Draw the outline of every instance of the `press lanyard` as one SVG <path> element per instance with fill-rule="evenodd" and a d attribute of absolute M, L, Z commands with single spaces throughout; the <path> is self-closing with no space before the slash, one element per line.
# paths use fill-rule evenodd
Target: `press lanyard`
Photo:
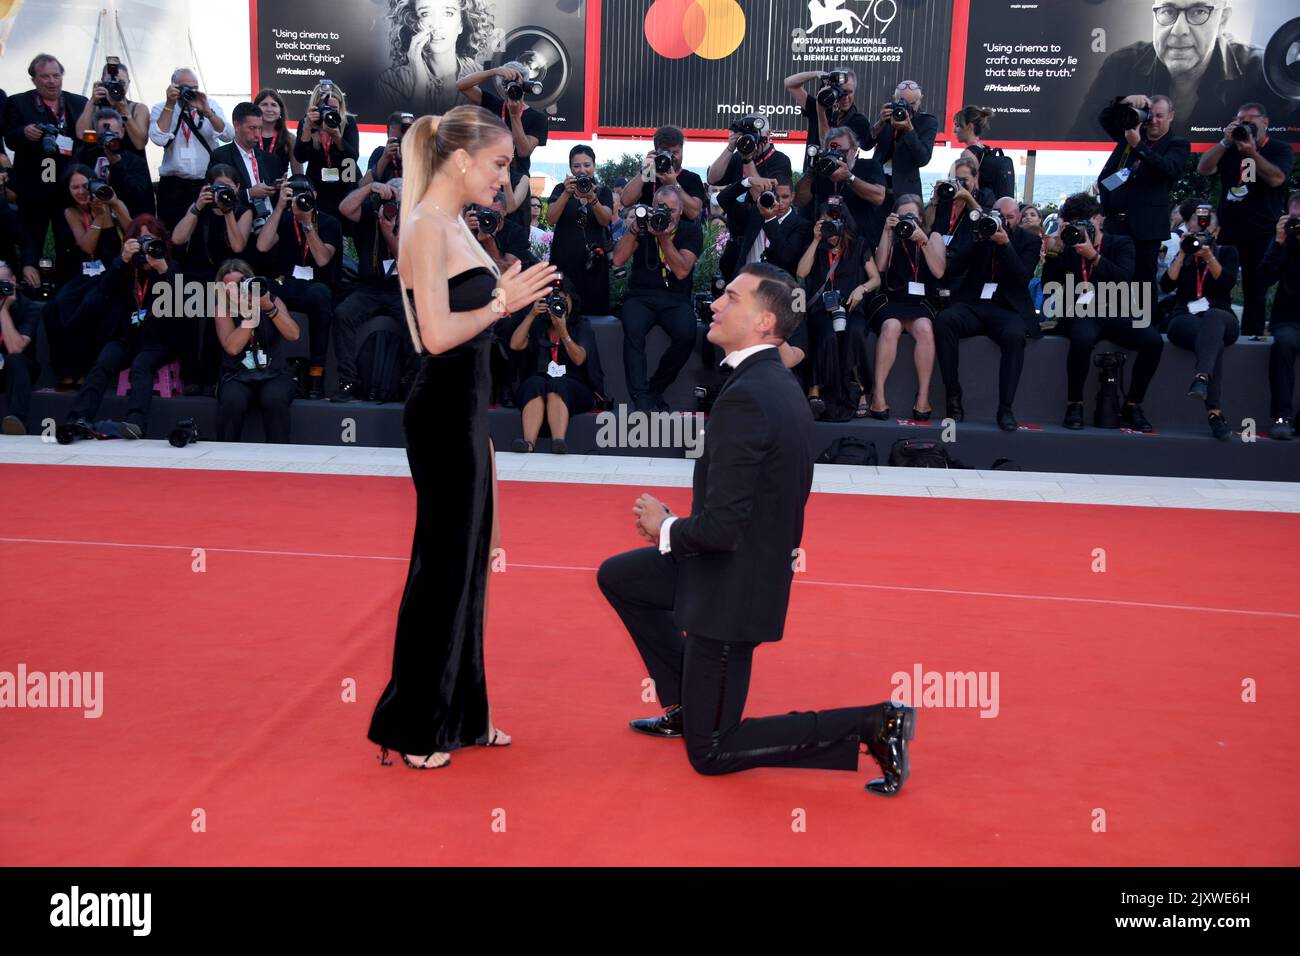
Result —
<path fill-rule="evenodd" d="M 61 93 L 58 99 L 58 110 L 57 112 L 46 104 L 44 100 L 39 100 L 41 107 L 45 109 L 50 115 L 56 119 L 56 124 L 62 132 L 66 119 L 63 96 Z"/>
<path fill-rule="evenodd" d="M 255 149 L 247 151 L 247 158 L 251 164 L 252 174 L 252 184 L 257 185 L 260 181 L 260 175 L 255 155 Z"/>
<path fill-rule="evenodd" d="M 1198 299 L 1203 298 L 1203 288 L 1206 275 L 1208 271 L 1208 264 L 1204 265 L 1198 261 L 1196 264 L 1196 294 Z"/>
<path fill-rule="evenodd" d="M 144 306 L 144 302 L 150 278 L 146 275 L 142 280 L 134 284 L 134 292 L 138 310 L 143 312 Z"/>
<path fill-rule="evenodd" d="M 1102 244 L 1104 241 L 1104 236 L 1098 242 L 1096 247 L 1097 259 L 1090 263 L 1082 260 L 1080 265 L 1082 277 L 1085 284 L 1089 282 L 1091 274 L 1095 271 L 1097 261 L 1100 259 Z"/>
<path fill-rule="evenodd" d="M 306 266 L 310 253 L 310 247 L 303 232 L 301 230 L 295 218 L 292 222 L 298 242 L 300 246 L 302 254 L 302 265 Z"/>
<path fill-rule="evenodd" d="M 823 288 L 833 288 L 833 281 L 841 256 L 839 250 L 828 250 L 829 266 L 826 278 L 823 284 Z"/>
<path fill-rule="evenodd" d="M 666 259 L 663 246 L 656 241 L 656 247 L 660 264 L 661 277 L 666 287 L 670 284 L 668 279 L 669 272 L 666 266 Z M 669 236 L 670 240 L 676 236 L 676 229 Z"/>
<path fill-rule="evenodd" d="M 907 240 L 903 240 L 901 243 L 902 250 L 907 260 L 912 273 L 914 282 L 919 281 L 919 273 L 920 259 L 918 258 L 914 264 L 907 246 Z"/>
<path fill-rule="evenodd" d="M 559 340 L 551 338 L 548 332 L 548 340 L 550 343 L 551 363 L 558 365 L 559 344 Z"/>

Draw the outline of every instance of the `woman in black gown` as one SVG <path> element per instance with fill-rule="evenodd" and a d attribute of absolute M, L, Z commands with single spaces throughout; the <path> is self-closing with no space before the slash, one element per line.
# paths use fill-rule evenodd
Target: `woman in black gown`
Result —
<path fill-rule="evenodd" d="M 458 214 L 467 203 L 490 204 L 497 190 L 508 184 L 513 147 L 509 131 L 494 115 L 476 106 L 461 106 L 441 118 L 421 117 L 404 137 L 399 267 L 409 327 L 421 364 L 405 406 L 403 424 L 410 467 L 417 494 L 417 512 L 411 560 L 397 623 L 392 676 L 373 714 L 368 737 L 382 748 L 379 761 L 387 765 L 388 750 L 397 751 L 409 768 L 428 769 L 449 765 L 451 751 L 470 745 L 499 746 L 511 742 L 491 725 L 485 682 L 483 645 L 489 560 L 495 543 L 495 478 L 487 419 L 490 390 L 489 349 L 496 320 L 543 297 L 555 269 L 543 263 L 522 272 L 517 263 L 501 275 Z"/>

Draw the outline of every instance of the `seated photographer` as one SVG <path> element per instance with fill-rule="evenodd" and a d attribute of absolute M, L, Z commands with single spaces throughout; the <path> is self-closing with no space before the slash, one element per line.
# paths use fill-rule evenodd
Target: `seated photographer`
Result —
<path fill-rule="evenodd" d="M 719 204 L 735 227 L 730 236 L 736 245 L 734 269 L 720 271 L 727 281 L 734 277 L 740 266 L 753 262 L 764 261 L 773 263 L 789 273 L 794 273 L 812 231 L 810 224 L 791 209 L 794 194 L 789 174 L 779 174 L 773 179 L 743 179 L 725 188 L 718 196 Z"/>
<path fill-rule="evenodd" d="M 574 287 L 565 275 L 556 288 L 532 306 L 512 333 L 509 344 L 512 351 L 522 354 L 522 379 L 516 391 L 515 402 L 521 410 L 523 437 L 512 442 L 512 452 L 523 453 L 533 452 L 544 417 L 549 427 L 554 454 L 567 453 L 565 438 L 571 417 L 593 410 L 596 394 L 604 388 L 600 379 L 594 331 L 580 311 L 581 303 Z"/>
<path fill-rule="evenodd" d="M 315 191 L 319 208 L 337 221 L 339 205 L 346 193 L 352 190 L 362 175 L 358 169 L 359 155 L 359 134 L 356 117 L 346 111 L 346 98 L 342 90 L 330 80 L 324 79 L 313 88 L 306 113 L 299 125 L 293 154 L 305 167 L 306 176 Z"/>
<path fill-rule="evenodd" d="M 196 324 L 202 320 L 173 314 L 176 297 L 171 282 L 175 269 L 165 226 L 154 216 L 142 216 L 130 221 L 120 255 L 104 274 L 107 314 L 112 328 L 109 336 L 56 435 L 60 445 L 101 434 L 136 440 L 145 436 L 157 370 L 172 360 L 180 358 L 197 338 Z M 121 369 L 130 367 L 127 419 L 120 421 L 94 421 L 106 391 L 115 390 Z"/>
<path fill-rule="evenodd" d="M 998 198 L 978 185 L 978 164 L 970 158 L 960 157 L 953 165 L 951 178 L 937 181 L 925 211 L 924 220 L 927 230 L 939 232 L 944 238 L 945 246 L 969 238 L 969 212 L 991 208 Z M 954 279 L 957 274 L 949 274 L 949 280 Z"/>
<path fill-rule="evenodd" d="M 254 404 L 260 405 L 266 442 L 290 443 L 290 405 L 295 396 L 296 386 L 284 357 L 284 342 L 297 340 L 301 332 L 273 283 L 252 281 L 254 273 L 247 262 L 234 258 L 218 265 L 217 276 L 222 285 L 217 298 L 213 321 L 223 352 L 218 399 L 218 441 L 241 442 L 245 415 Z"/>
<path fill-rule="evenodd" d="M 809 351 L 808 393 L 814 417 L 844 421 L 849 413 L 859 418 L 867 416 L 867 396 L 872 384 L 871 359 L 868 343 L 868 321 L 863 307 L 880 287 L 880 276 L 874 261 L 872 246 L 859 233 L 852 217 L 844 215 L 837 204 L 824 205 L 810 231 L 810 240 L 793 272 L 806 292 Z M 859 391 L 855 409 L 849 383 L 855 381 Z"/>
<path fill-rule="evenodd" d="M 1277 221 L 1273 239 L 1265 254 L 1258 276 L 1265 287 L 1277 282 L 1271 315 L 1272 344 L 1270 348 L 1269 366 L 1271 437 L 1277 440 L 1290 440 L 1296 433 L 1295 404 L 1295 362 L 1300 353 L 1300 192 L 1292 192 L 1288 198 L 1287 213 Z"/>
<path fill-rule="evenodd" d="M 84 140 L 74 153 L 74 162 L 91 168 L 98 179 L 108 182 L 116 194 L 121 197 L 132 217 L 154 213 L 154 194 L 148 164 L 141 155 L 126 150 L 120 115 L 114 110 L 106 108 L 94 111 L 91 127 L 83 134 Z"/>
<path fill-rule="evenodd" d="M 628 208 L 628 230 L 615 247 L 612 264 L 615 269 L 631 263 L 621 318 L 624 331 L 624 362 L 626 379 L 633 406 L 640 411 L 669 411 L 662 393 L 675 381 L 696 344 L 698 329 L 691 298 L 694 267 L 703 247 L 702 225 L 684 218 L 685 196 L 680 186 L 660 186 L 655 195 L 655 208 L 637 205 Z M 646 335 L 655 324 L 665 329 L 671 341 L 652 377 L 647 378 Z"/>
<path fill-rule="evenodd" d="M 387 181 L 366 183 L 349 194 L 340 205 L 340 215 L 355 225 L 352 230 L 357 251 L 357 279 L 351 292 L 335 306 L 333 324 L 334 348 L 337 366 L 337 389 L 330 398 L 336 402 L 349 402 L 359 397 L 362 383 L 357 365 L 359 344 L 356 337 L 363 325 L 378 315 L 387 315 L 401 323 L 405 321 L 396 266 L 399 247 L 398 235 L 402 180 L 396 177 Z M 409 336 L 402 335 L 399 340 L 403 355 L 402 367 L 413 350 Z M 367 399 L 376 400 L 378 396 L 367 394 Z"/>
<path fill-rule="evenodd" d="M 537 147 L 547 143 L 549 122 L 546 114 L 524 103 L 525 95 L 540 95 L 541 84 L 527 75 L 528 71 L 524 64 L 513 61 L 496 68 L 469 74 L 457 81 L 457 89 L 471 102 L 500 117 L 511 132 L 514 145 L 514 160 L 511 167 L 526 176 L 530 172 L 531 156 Z M 496 92 L 483 87 L 494 80 Z"/>
<path fill-rule="evenodd" d="M 44 318 L 49 346 L 51 367 L 58 381 L 58 390 L 70 390 L 90 369 L 112 330 L 107 319 L 102 276 L 106 270 L 120 256 L 124 231 L 132 220 L 126 206 L 107 184 L 95 179 L 89 167 L 74 165 L 67 168 L 64 187 L 68 206 L 63 211 L 63 230 L 74 240 L 71 248 L 60 256 L 59 289 L 45 307 Z"/>
<path fill-rule="evenodd" d="M 387 118 L 387 139 L 385 145 L 375 147 L 369 158 L 367 166 L 367 174 L 372 182 L 385 183 L 392 179 L 401 177 L 401 141 L 414 122 L 414 115 L 408 112 L 395 111 Z"/>
<path fill-rule="evenodd" d="M 854 220 L 856 231 L 873 246 L 878 242 L 884 217 L 881 212 L 886 193 L 884 172 L 877 161 L 866 156 L 860 149 L 855 135 L 847 126 L 828 129 L 825 150 L 814 151 L 815 147 L 810 147 L 806 175 L 800 179 L 794 200 L 796 207 L 803 209 L 810 220 L 833 196 L 843 200 L 843 207 Z"/>
<path fill-rule="evenodd" d="M 279 283 L 281 296 L 290 309 L 307 313 L 309 332 L 309 357 L 306 377 L 300 362 L 296 370 L 300 396 L 315 400 L 323 397 L 324 366 L 328 348 L 333 306 L 332 287 L 335 279 L 336 257 L 342 249 L 342 233 L 339 220 L 318 208 L 314 187 L 307 178 L 291 177 L 284 184 L 269 218 L 257 235 L 256 248 L 262 254 L 274 253 L 272 276 Z"/>
<path fill-rule="evenodd" d="M 878 119 L 872 128 L 872 140 L 859 143 L 864 150 L 875 146 L 874 159 L 880 163 L 885 174 L 888 191 L 894 195 L 922 195 L 920 171 L 930 162 L 939 125 L 939 118 L 920 109 L 923 94 L 919 85 L 910 79 L 898 83 L 892 102 L 883 104 Z"/>
<path fill-rule="evenodd" d="M 790 176 L 793 168 L 789 157 L 777 150 L 770 140 L 770 128 L 765 117 L 751 114 L 731 124 L 727 144 L 708 169 L 706 179 L 708 185 L 726 187 L 745 178 L 776 178 L 781 175 Z"/>
<path fill-rule="evenodd" d="M 463 218 L 486 252 L 503 271 L 518 260 L 526 268 L 537 261 L 532 253 L 527 229 L 507 217 L 505 193 L 498 191 L 490 207 L 467 206 L 462 213 Z"/>
<path fill-rule="evenodd" d="M 1019 426 L 1011 409 L 1023 367 L 1026 335 L 1039 336 L 1038 320 L 1027 287 L 1038 265 L 1041 245 L 1040 237 L 1019 228 L 1021 213 L 1017 201 L 1005 196 L 995 202 L 992 215 L 985 215 L 971 225 L 964 240 L 954 240 L 948 249 L 950 270 L 963 278 L 952 290 L 951 303 L 938 314 L 935 323 L 937 356 L 946 391 L 946 416 L 958 422 L 965 420 L 959 372 L 959 345 L 961 339 L 982 334 L 993 340 L 1000 348 L 997 424 L 1004 431 L 1014 431 Z"/>
<path fill-rule="evenodd" d="M 886 420 L 890 414 L 885 395 L 885 385 L 895 360 L 899 338 L 904 331 L 915 339 L 914 360 L 918 381 L 918 392 L 911 413 L 912 420 L 929 421 L 932 411 L 929 400 L 929 388 L 935 360 L 934 320 L 935 310 L 931 303 L 937 298 L 937 281 L 945 275 L 946 251 L 940 233 L 932 231 L 927 235 L 921 218 L 920 195 L 906 194 L 898 197 L 890 214 L 885 221 L 880 245 L 875 249 L 875 263 L 882 280 L 883 294 L 877 296 L 872 305 L 870 328 L 877 333 L 873 395 L 868 411 L 873 419 Z"/>
<path fill-rule="evenodd" d="M 206 172 L 218 147 L 231 141 L 233 132 L 220 105 L 200 90 L 196 73 L 187 67 L 173 71 L 164 102 L 153 106 L 150 115 L 149 139 L 164 150 L 159 171 L 157 202 L 159 218 L 172 229 L 197 196 L 206 181 Z"/>
<path fill-rule="evenodd" d="M 653 135 L 653 149 L 647 153 L 640 176 L 633 176 L 622 189 L 621 201 L 625 210 L 645 201 L 664 185 L 677 185 L 685 196 L 682 217 L 695 221 L 702 227 L 708 217 L 709 201 L 707 188 L 701 178 L 693 171 L 681 168 L 685 137 L 681 129 L 673 126 L 665 126 L 657 129 Z"/>
<path fill-rule="evenodd" d="M 1187 395 L 1203 400 L 1206 406 L 1211 433 L 1217 440 L 1228 440 L 1233 432 L 1221 410 L 1222 360 L 1224 348 L 1236 341 L 1240 333 L 1240 324 L 1232 307 L 1231 295 L 1238 274 L 1238 252 L 1233 246 L 1220 246 L 1217 241 L 1219 230 L 1217 215 L 1212 214 L 1209 230 L 1186 233 L 1161 282 L 1161 289 L 1176 295 L 1167 332 L 1170 344 L 1195 352 L 1196 372 Z"/>
<path fill-rule="evenodd" d="M 1133 280 L 1135 256 L 1133 239 L 1104 232 L 1102 207 L 1088 192 L 1069 195 L 1059 210 L 1060 228 L 1057 235 L 1044 238 L 1044 264 L 1041 276 L 1044 288 L 1056 282 L 1061 289 L 1073 289 L 1074 302 L 1066 299 L 1063 293 L 1054 296 L 1055 314 L 1070 342 L 1067 358 L 1067 408 L 1063 426 L 1076 430 L 1084 428 L 1083 392 L 1093 350 L 1103 338 L 1122 348 L 1138 351 L 1120 420 L 1134 431 L 1149 432 L 1153 430 L 1140 405 L 1158 366 L 1164 343 L 1155 321 L 1137 329 L 1127 311 L 1118 316 L 1095 315 L 1100 300 L 1093 282 L 1129 283 Z M 1045 299 L 1044 312 L 1050 304 Z M 1066 276 L 1074 277 L 1066 284 Z"/>
<path fill-rule="evenodd" d="M 1106 232 L 1114 236 L 1123 235 L 1132 239 L 1135 247 L 1134 281 L 1154 283 L 1156 279 L 1158 246 L 1167 239 L 1171 189 L 1181 180 L 1190 151 L 1189 142 L 1171 132 L 1175 114 L 1173 103 L 1167 96 L 1136 94 L 1116 99 L 1101 111 L 1097 121 L 1116 145 L 1097 178 L 1099 200 L 1106 216 Z"/>
<path fill-rule="evenodd" d="M 0 431 L 7 435 L 26 435 L 32 388 L 39 375 L 40 368 L 37 356 L 36 337 L 42 314 L 40 304 L 23 296 L 17 283 L 15 274 L 7 262 L 0 261 L 0 368 L 4 377 L 7 413 L 0 425 Z"/>
<path fill-rule="evenodd" d="M 847 127 L 853 132 L 859 144 L 872 142 L 871 119 L 856 108 L 855 99 L 857 78 L 854 70 L 843 66 L 826 71 L 809 71 L 793 74 L 785 79 L 784 85 L 808 121 L 807 145 L 820 147 L 828 131 L 837 127 Z M 818 85 L 815 95 L 807 90 L 807 84 L 815 80 Z M 806 163 L 803 174 L 807 174 Z"/>
<path fill-rule="evenodd" d="M 290 172 L 295 175 L 303 174 L 303 164 L 292 155 L 297 140 L 288 128 L 284 101 L 274 89 L 259 90 L 251 102 L 261 111 L 262 117 L 260 144 L 262 151 L 274 156 L 281 170 Z"/>
<path fill-rule="evenodd" d="M 98 129 L 99 120 L 96 114 L 103 109 L 112 110 L 119 120 L 123 139 L 121 150 L 136 156 L 143 161 L 147 159 L 145 149 L 149 141 L 150 111 L 145 104 L 128 99 L 130 84 L 128 68 L 124 64 L 112 62 L 115 58 L 109 58 L 110 62 L 105 65 L 99 81 L 94 84 L 91 97 L 77 119 L 75 127 L 79 130 Z"/>
<path fill-rule="evenodd" d="M 572 285 L 584 315 L 604 315 L 610 312 L 610 277 L 609 258 L 614 247 L 609 228 L 613 217 L 613 196 L 608 186 L 598 185 L 595 179 L 595 155 L 592 148 L 584 144 L 573 147 L 569 154 L 570 174 L 551 193 L 545 219 L 554 228 L 549 261 L 557 267 Z"/>

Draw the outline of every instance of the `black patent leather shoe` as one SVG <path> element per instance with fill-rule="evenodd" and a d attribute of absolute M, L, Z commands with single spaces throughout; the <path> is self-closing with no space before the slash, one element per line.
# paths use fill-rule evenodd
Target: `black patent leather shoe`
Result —
<path fill-rule="evenodd" d="M 682 709 L 680 705 L 674 705 L 666 710 L 663 715 L 658 717 L 637 719 L 630 721 L 629 726 L 635 731 L 651 736 L 669 738 L 679 738 L 683 736 Z"/>
<path fill-rule="evenodd" d="M 910 762 L 907 744 L 914 737 L 916 718 L 915 708 L 886 704 L 886 716 L 883 729 L 878 737 L 867 743 L 868 751 L 881 767 L 884 776 L 869 781 L 865 786 L 866 790 L 884 796 L 893 796 L 897 794 L 910 775 Z"/>
<path fill-rule="evenodd" d="M 1018 423 L 1013 413 L 1012 409 L 1008 406 L 1001 406 L 996 413 L 996 421 L 999 428 L 1004 431 L 1014 431 L 1018 430 Z"/>

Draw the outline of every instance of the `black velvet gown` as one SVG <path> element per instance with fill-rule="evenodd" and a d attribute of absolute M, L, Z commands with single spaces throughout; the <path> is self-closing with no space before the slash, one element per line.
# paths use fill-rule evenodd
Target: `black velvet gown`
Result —
<path fill-rule="evenodd" d="M 422 352 L 419 371 L 404 407 L 403 424 L 409 465 L 417 494 L 417 513 L 411 559 L 397 622 L 392 676 L 374 712 L 368 735 L 372 742 L 399 753 L 422 756 L 475 744 L 487 735 L 489 717 L 483 659 L 483 619 L 492 530 L 491 455 L 487 414 L 490 392 L 490 347 L 492 333 L 490 328 L 463 345 L 439 355 Z M 486 267 L 475 267 L 449 279 L 449 305 L 452 312 L 477 310 L 490 303 L 497 277 Z"/>

